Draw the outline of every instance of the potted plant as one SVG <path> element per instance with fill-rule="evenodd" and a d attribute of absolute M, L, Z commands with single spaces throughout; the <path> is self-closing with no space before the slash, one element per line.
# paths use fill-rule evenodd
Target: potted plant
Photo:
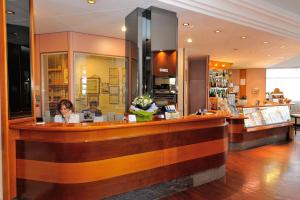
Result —
<path fill-rule="evenodd" d="M 137 115 L 136 116 L 137 121 L 150 121 L 153 119 L 153 115 L 157 112 L 158 108 L 150 96 L 151 95 L 142 95 L 144 96 L 137 97 L 133 100 L 132 104 L 129 109 L 129 113 Z"/>
<path fill-rule="evenodd" d="M 247 97 L 245 96 L 241 96 L 239 100 L 239 105 L 245 106 L 246 104 L 247 106 Z"/>

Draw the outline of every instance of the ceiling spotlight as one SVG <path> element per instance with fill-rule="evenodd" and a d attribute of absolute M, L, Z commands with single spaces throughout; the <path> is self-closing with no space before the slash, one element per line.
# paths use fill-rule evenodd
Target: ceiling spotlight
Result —
<path fill-rule="evenodd" d="M 235 48 L 232 50 L 237 51 L 240 49 Z"/>
<path fill-rule="evenodd" d="M 265 44 L 269 44 L 269 42 L 267 41 L 262 42 Z"/>
<path fill-rule="evenodd" d="M 269 57 L 272 55 L 270 54 L 266 55 Z"/>
<path fill-rule="evenodd" d="M 247 39 L 247 36 L 242 36 L 239 38 L 243 39 Z"/>
<path fill-rule="evenodd" d="M 87 0 L 87 3 L 90 4 L 95 4 L 96 2 L 96 0 Z"/>
<path fill-rule="evenodd" d="M 223 31 L 219 30 L 215 30 L 215 33 L 221 33 Z"/>
<path fill-rule="evenodd" d="M 190 38 L 188 38 L 187 41 L 188 43 L 192 43 L 192 39 Z"/>
<path fill-rule="evenodd" d="M 11 10 L 7 10 L 6 13 L 9 14 L 15 14 L 15 12 Z"/>
<path fill-rule="evenodd" d="M 191 24 L 187 23 L 183 23 L 183 26 L 189 26 Z"/>
<path fill-rule="evenodd" d="M 122 32 L 126 32 L 127 29 L 126 26 L 122 26 L 121 30 Z"/>

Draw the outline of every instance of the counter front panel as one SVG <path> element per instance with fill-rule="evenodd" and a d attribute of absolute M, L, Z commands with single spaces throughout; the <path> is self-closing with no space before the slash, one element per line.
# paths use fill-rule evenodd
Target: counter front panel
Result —
<path fill-rule="evenodd" d="M 35 126 L 31 124 L 13 126 L 19 131 L 14 131 L 16 140 L 16 152 L 17 158 L 16 163 L 17 193 L 19 197 L 31 199 L 98 199 L 106 197 L 174 179 L 180 177 L 195 174 L 206 170 L 220 167 L 225 165 L 227 146 L 226 124 L 224 117 L 211 117 L 206 119 L 194 117 L 184 119 L 156 122 L 117 125 L 112 127 L 90 125 L 82 126 L 80 131 L 70 131 L 65 127 L 58 131 L 49 131 L 47 127 Z M 54 124 L 49 124 L 52 128 Z"/>

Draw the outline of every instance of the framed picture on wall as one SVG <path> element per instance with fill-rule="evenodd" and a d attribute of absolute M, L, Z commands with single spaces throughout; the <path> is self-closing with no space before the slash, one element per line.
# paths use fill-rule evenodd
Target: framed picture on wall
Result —
<path fill-rule="evenodd" d="M 97 95 L 88 95 L 87 97 L 88 107 L 92 101 L 92 104 L 98 106 L 99 104 L 99 96 Z"/>
<path fill-rule="evenodd" d="M 109 70 L 109 76 L 117 76 L 118 78 L 119 74 L 119 69 L 116 67 L 110 67 Z"/>
<path fill-rule="evenodd" d="M 120 92 L 119 87 L 120 86 L 109 86 L 109 94 L 112 95 L 119 95 Z"/>
<path fill-rule="evenodd" d="M 109 83 L 102 83 L 101 92 L 103 94 L 108 94 L 109 92 Z"/>
<path fill-rule="evenodd" d="M 109 104 L 119 104 L 119 95 L 109 95 Z"/>
<path fill-rule="evenodd" d="M 109 84 L 112 85 L 119 85 L 119 77 L 117 76 L 110 76 L 109 79 Z"/>
<path fill-rule="evenodd" d="M 109 67 L 109 84 L 112 85 L 119 85 L 119 68 L 115 67 L 111 67 L 110 69 Z"/>
<path fill-rule="evenodd" d="M 87 87 L 86 92 L 88 94 L 99 94 L 100 92 L 100 78 L 87 78 L 86 89 Z"/>

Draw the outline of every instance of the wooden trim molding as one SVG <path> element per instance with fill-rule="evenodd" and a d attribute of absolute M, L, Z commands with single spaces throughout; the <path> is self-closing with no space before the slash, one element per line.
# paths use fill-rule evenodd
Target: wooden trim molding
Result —
<path fill-rule="evenodd" d="M 35 61 L 36 63 L 35 56 L 35 38 L 34 33 L 35 33 L 34 8 L 34 0 L 30 0 L 30 40 L 30 50 L 31 74 L 31 86 L 32 104 L 32 116 L 35 122 L 36 116 L 36 96 L 35 83 L 36 79 L 35 74 L 36 68 Z"/>
<path fill-rule="evenodd" d="M 1 126 L 2 148 L 3 186 L 3 196 L 4 200 L 9 200 L 13 199 L 16 195 L 16 172 L 15 163 L 16 161 L 14 156 L 16 152 L 15 145 L 15 139 L 9 134 L 18 131 L 9 130 L 9 123 L 16 123 L 22 121 L 32 120 L 32 118 L 28 118 L 16 120 L 9 121 L 8 100 L 8 77 L 7 54 L 7 44 L 6 21 L 6 1 L 1 1 L 0 6 L 0 56 L 0 72 L 1 76 L 0 81 L 0 88 L 1 118 Z M 31 27 L 30 31 L 31 45 L 31 56 L 34 55 L 34 42 L 33 35 L 34 31 L 33 10 L 33 0 L 30 0 L 30 23 Z M 35 104 L 35 93 L 33 89 L 34 81 L 34 70 L 33 70 L 31 76 L 33 80 L 31 85 L 32 91 L 32 96 L 33 100 L 32 105 L 33 113 L 36 113 L 34 108 Z M 32 69 L 34 68 L 34 57 L 31 57 Z M 35 118 L 35 114 L 33 114 L 33 118 Z"/>
<path fill-rule="evenodd" d="M 1 76 L 0 81 L 0 90 L 1 96 L 0 94 L 1 112 L 1 127 L 2 147 L 2 151 L 3 183 L 3 194 L 4 200 L 11 200 L 14 194 L 12 194 L 11 178 L 10 157 L 10 141 L 9 137 L 8 110 L 8 83 L 7 60 L 7 46 L 6 23 L 6 1 L 2 0 L 0 4 L 0 72 Z"/>

